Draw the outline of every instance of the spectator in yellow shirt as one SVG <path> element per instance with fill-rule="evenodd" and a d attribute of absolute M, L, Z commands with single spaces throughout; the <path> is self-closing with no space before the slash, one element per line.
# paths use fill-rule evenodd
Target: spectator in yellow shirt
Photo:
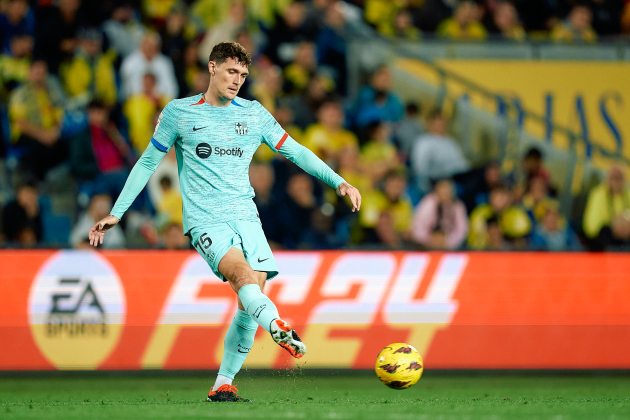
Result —
<path fill-rule="evenodd" d="M 157 206 L 158 216 L 156 222 L 159 231 L 165 224 L 175 223 L 183 225 L 182 205 L 183 207 L 181 193 L 172 187 L 172 179 L 166 175 L 160 179 L 160 185 L 162 196 Z"/>
<path fill-rule="evenodd" d="M 592 190 L 589 194 L 583 220 L 583 229 L 586 236 L 590 241 L 589 247 L 593 250 L 604 250 L 612 246 L 630 246 L 630 191 L 626 188 L 624 173 L 619 167 L 613 167 L 608 174 L 607 180 Z"/>
<path fill-rule="evenodd" d="M 526 247 L 525 237 L 531 230 L 531 221 L 525 212 L 521 209 L 511 205 L 511 192 L 501 185 L 497 185 L 491 190 L 488 204 L 481 204 L 474 209 L 470 217 L 468 241 L 468 247 L 478 250 L 497 249 L 504 249 L 506 239 L 512 241 L 514 248 L 522 249 Z"/>
<path fill-rule="evenodd" d="M 381 33 L 385 35 L 392 35 L 394 32 L 393 24 L 397 12 L 408 5 L 409 0 L 366 0 L 365 5 L 365 19 L 369 24 L 373 26 Z"/>
<path fill-rule="evenodd" d="M 442 37 L 454 40 L 484 40 L 487 36 L 487 32 L 485 28 L 480 22 L 480 12 L 478 6 L 472 1 L 463 1 L 457 8 L 454 13 L 453 17 L 447 19 L 441 22 L 437 30 L 437 34 Z"/>
<path fill-rule="evenodd" d="M 223 21 L 228 16 L 231 2 L 223 0 L 197 0 L 191 7 L 191 15 L 196 16 L 201 19 L 205 27 L 212 27 Z"/>
<path fill-rule="evenodd" d="M 273 114 L 277 105 L 278 100 L 282 94 L 282 70 L 277 66 L 270 66 L 265 68 L 252 87 L 251 93 L 253 97 L 263 105 L 269 112 Z"/>
<path fill-rule="evenodd" d="M 21 148 L 24 154 L 20 161 L 23 170 L 42 180 L 48 170 L 67 159 L 68 155 L 67 145 L 60 141 L 61 137 L 61 127 L 64 113 L 62 105 L 64 100 L 63 92 L 59 83 L 48 75 L 48 66 L 44 60 L 35 60 L 30 66 L 28 80 L 21 86 L 12 92 L 9 105 L 9 115 L 11 123 L 11 135 L 16 147 Z"/>
<path fill-rule="evenodd" d="M 519 21 L 518 13 L 514 5 L 509 2 L 505 1 L 497 4 L 492 17 L 497 29 L 498 29 L 503 37 L 511 40 L 522 42 L 526 40 L 526 34 L 522 26 Z"/>
<path fill-rule="evenodd" d="M 330 100 L 323 103 L 317 112 L 317 117 L 318 123 L 312 125 L 307 128 L 304 134 L 303 141 L 304 146 L 310 149 L 319 157 L 327 161 L 335 161 L 341 148 L 350 145 L 358 146 L 358 141 L 355 135 L 350 131 L 346 130 L 342 127 L 344 120 L 344 114 L 340 103 L 335 100 Z"/>
<path fill-rule="evenodd" d="M 403 171 L 392 170 L 386 174 L 383 181 L 383 190 L 373 190 L 363 195 L 362 208 L 359 214 L 359 223 L 362 229 L 363 242 L 373 242 L 385 244 L 394 247 L 399 247 L 404 240 L 410 239 L 411 224 L 413 216 L 413 206 L 406 194 L 407 183 Z"/>
<path fill-rule="evenodd" d="M 28 75 L 31 62 L 31 54 L 33 49 L 34 43 L 33 37 L 26 35 L 16 35 L 10 40 L 11 52 L 0 55 L 0 80 L 2 84 L 0 87 L 0 99 L 4 102 L 8 102 L 8 94 L 21 83 L 27 80 Z"/>
<path fill-rule="evenodd" d="M 275 26 L 277 16 L 281 16 L 282 14 L 289 4 L 295 0 L 248 0 L 248 12 L 254 22 L 259 23 L 268 28 Z"/>
<path fill-rule="evenodd" d="M 116 55 L 114 51 L 102 52 L 102 34 L 96 30 L 85 30 L 80 34 L 79 45 L 71 62 L 62 65 L 60 69 L 60 75 L 68 96 L 76 103 L 72 104 L 79 107 L 85 107 L 93 98 L 99 98 L 108 106 L 112 106 L 116 103 L 117 95 L 117 88 L 115 78 L 114 62 Z"/>
<path fill-rule="evenodd" d="M 164 24 L 168 15 L 172 8 L 176 6 L 179 0 L 142 0 L 142 6 L 143 10 L 146 17 L 153 21 L 153 23 L 159 26 Z"/>
<path fill-rule="evenodd" d="M 530 182 L 528 190 L 523 197 L 521 203 L 522 208 L 526 211 L 533 223 L 540 222 L 550 204 L 555 201 L 549 195 L 549 188 L 547 179 L 542 177 L 534 177 Z"/>
<path fill-rule="evenodd" d="M 129 138 L 134 148 L 139 156 L 143 153 L 151 139 L 155 125 L 155 117 L 164 107 L 168 103 L 170 99 L 162 95 L 157 92 L 157 80 L 154 74 L 148 73 L 143 76 L 143 87 L 142 92 L 131 95 L 124 105 L 123 111 L 128 121 L 129 129 Z"/>
<path fill-rule="evenodd" d="M 385 35 L 400 39 L 415 40 L 421 40 L 421 31 L 413 25 L 413 18 L 408 9 L 401 9 L 396 12 L 391 30 L 385 31 Z"/>
<path fill-rule="evenodd" d="M 391 133 L 391 129 L 388 124 L 380 122 L 376 122 L 368 125 L 369 141 L 362 147 L 361 154 L 361 163 L 367 176 L 375 183 L 379 180 L 389 171 L 397 168 L 401 166 L 396 147 L 392 143 L 390 137 Z"/>
<path fill-rule="evenodd" d="M 273 27 L 276 20 L 277 16 L 281 16 L 286 8 L 294 0 L 248 0 L 248 14 L 254 23 L 262 23 L 264 27 L 269 28 Z M 230 1 L 224 0 L 197 0 L 193 3 L 190 14 L 201 19 L 206 27 L 211 27 L 223 21 L 229 15 Z"/>
<path fill-rule="evenodd" d="M 302 94 L 306 89 L 310 80 L 315 74 L 317 67 L 317 63 L 315 55 L 315 45 L 311 42 L 301 42 L 295 50 L 295 56 L 293 62 L 284 69 L 284 79 L 287 85 L 286 92 L 292 94 Z"/>
<path fill-rule="evenodd" d="M 592 27 L 592 11 L 586 5 L 575 5 L 572 9 L 568 17 L 565 21 L 557 23 L 554 27 L 551 33 L 551 37 L 553 41 L 570 43 L 577 42 L 596 42 L 597 38 L 597 34 Z"/>
<path fill-rule="evenodd" d="M 242 30 L 250 28 L 248 24 L 251 20 L 248 15 L 247 2 L 240 0 L 233 0 L 229 2 L 229 11 L 228 15 L 216 24 L 208 28 L 199 46 L 200 62 L 206 63 L 211 52 L 214 46 L 221 42 L 225 42 L 234 40 L 237 34 Z"/>

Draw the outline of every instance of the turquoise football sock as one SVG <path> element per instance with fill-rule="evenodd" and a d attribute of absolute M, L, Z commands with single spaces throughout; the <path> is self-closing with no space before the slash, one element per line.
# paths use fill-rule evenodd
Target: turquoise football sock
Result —
<path fill-rule="evenodd" d="M 279 318 L 279 315 L 276 307 L 270 299 L 261 292 L 259 285 L 255 284 L 249 284 L 240 288 L 238 295 L 246 311 L 252 319 L 269 332 L 270 330 L 270 325 L 272 320 Z"/>
<path fill-rule="evenodd" d="M 238 309 L 226 334 L 224 342 L 224 353 L 219 372 L 219 380 L 222 376 L 232 379 L 240 370 L 253 344 L 258 325 L 246 312 Z"/>

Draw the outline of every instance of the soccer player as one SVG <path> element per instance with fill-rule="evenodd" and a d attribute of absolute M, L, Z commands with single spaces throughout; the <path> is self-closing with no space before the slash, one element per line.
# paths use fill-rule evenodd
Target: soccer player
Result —
<path fill-rule="evenodd" d="M 174 145 L 177 157 L 183 205 L 184 232 L 215 274 L 221 279 L 228 282 L 238 297 L 238 310 L 227 332 L 224 342 L 224 354 L 217 379 L 208 396 L 208 401 L 244 401 L 232 383 L 253 344 L 256 331 L 259 325 L 269 332 L 275 342 L 287 350 L 293 357 L 300 358 L 306 353 L 306 347 L 292 327 L 281 319 L 273 302 L 263 294 L 265 282 L 278 275 L 275 260 L 265 237 L 253 198 L 254 192 L 249 181 L 249 164 L 262 141 L 274 151 L 279 152 L 308 173 L 322 180 L 335 189 L 339 196 L 349 196 L 353 212 L 360 209 L 361 197 L 357 189 L 347 183 L 313 153 L 293 140 L 260 103 L 236 97 L 246 77 L 251 60 L 249 53 L 237 42 L 224 42 L 216 45 L 209 56 L 210 83 L 206 93 L 169 102 L 160 115 L 150 143 L 132 170 L 122 191 L 109 215 L 98 222 L 89 231 L 90 245 L 101 245 L 106 231 L 116 225 L 143 188 L 168 150 Z"/>

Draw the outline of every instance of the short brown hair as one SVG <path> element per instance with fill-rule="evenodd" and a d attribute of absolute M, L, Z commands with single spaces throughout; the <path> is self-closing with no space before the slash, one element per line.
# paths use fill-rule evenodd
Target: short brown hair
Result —
<path fill-rule="evenodd" d="M 233 41 L 222 42 L 214 46 L 208 60 L 213 61 L 218 65 L 220 65 L 228 59 L 232 58 L 241 64 L 247 67 L 251 64 L 251 56 L 241 44 Z"/>

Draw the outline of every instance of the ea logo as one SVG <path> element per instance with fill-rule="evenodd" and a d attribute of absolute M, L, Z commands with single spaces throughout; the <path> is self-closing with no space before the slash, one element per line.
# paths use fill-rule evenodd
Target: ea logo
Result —
<path fill-rule="evenodd" d="M 89 251 L 62 251 L 57 253 L 46 262 L 34 280 L 29 294 L 29 321 L 31 332 L 38 347 L 51 364 L 60 369 L 95 369 L 109 356 L 118 343 L 125 321 L 126 304 L 123 288 L 116 272 L 99 254 Z"/>
<path fill-rule="evenodd" d="M 203 159 L 205 159 L 209 157 L 212 153 L 212 149 L 210 145 L 206 143 L 199 143 L 196 148 L 196 152 L 197 156 Z"/>

